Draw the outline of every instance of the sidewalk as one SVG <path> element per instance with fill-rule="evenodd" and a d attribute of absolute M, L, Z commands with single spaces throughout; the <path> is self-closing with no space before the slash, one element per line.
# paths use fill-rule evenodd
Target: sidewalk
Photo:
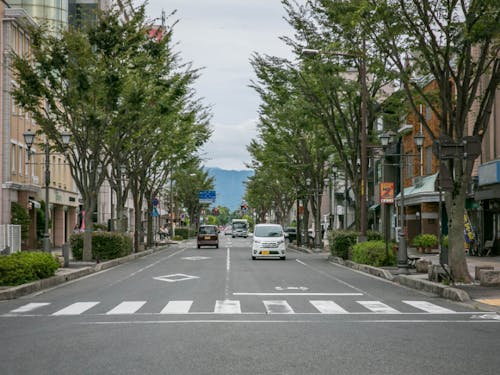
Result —
<path fill-rule="evenodd" d="M 408 287 L 439 295 L 440 297 L 469 304 L 484 310 L 500 312 L 500 286 L 481 286 L 477 280 L 471 285 L 456 284 L 451 286 L 436 282 L 430 281 L 427 273 L 417 273 L 415 269 L 409 269 L 409 275 L 399 275 L 397 267 L 385 267 L 379 268 L 360 264 L 329 255 L 328 259 L 336 263 L 392 281 Z M 491 266 L 496 271 L 500 271 L 500 256 L 486 257 L 479 257 L 466 255 L 466 259 L 470 275 L 474 278 L 476 266 Z M 439 264 L 439 254 L 423 254 L 418 252 L 413 248 L 408 248 L 408 256 L 423 258 L 431 261 L 434 266 Z M 314 253 L 311 249 L 303 248 L 299 248 L 293 245 L 289 245 L 291 248 L 308 253 Z M 322 254 L 330 254 L 326 249 Z"/>
<path fill-rule="evenodd" d="M 453 285 L 453 287 L 462 290 L 469 296 L 470 300 L 484 308 L 488 307 L 500 312 L 500 286 L 484 286 L 480 285 L 479 281 L 475 280 L 473 284 L 468 285 L 460 284 Z M 474 278 L 476 266 L 490 266 L 496 271 L 500 271 L 500 256 L 483 257 L 466 255 L 467 264 L 470 275 Z M 408 248 L 408 256 L 414 256 L 429 260 L 434 264 L 439 264 L 439 254 L 425 254 L 419 253 L 413 248 Z M 428 281 L 427 274 L 416 274 L 411 277 L 423 277 Z"/>
<path fill-rule="evenodd" d="M 39 280 L 29 283 L 16 286 L 12 286 L 0 287 L 0 301 L 4 300 L 13 299 L 45 289 L 82 277 L 122 264 L 127 262 L 168 248 L 168 244 L 175 244 L 178 242 L 172 241 L 165 242 L 154 248 L 131 254 L 127 256 L 106 261 L 98 262 L 92 262 L 74 261 L 70 255 L 70 261 L 68 267 L 60 267 L 56 272 L 54 276 L 45 279 Z M 51 253 L 54 255 L 62 256 L 62 249 L 54 248 Z"/>

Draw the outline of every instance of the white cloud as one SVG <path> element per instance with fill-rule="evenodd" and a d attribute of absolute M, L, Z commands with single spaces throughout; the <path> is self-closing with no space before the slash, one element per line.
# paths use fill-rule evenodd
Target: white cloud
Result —
<path fill-rule="evenodd" d="M 290 56 L 289 48 L 278 38 L 284 35 L 291 35 L 293 31 L 283 18 L 285 13 L 280 0 L 149 0 L 147 7 L 149 18 L 160 18 L 162 9 L 168 14 L 177 8 L 178 12 L 168 21 L 179 20 L 174 29 L 174 41 L 179 44 L 175 47 L 185 61 L 191 61 L 196 68 L 204 67 L 195 86 L 198 96 L 203 98 L 205 103 L 213 108 L 213 122 L 214 134 L 202 152 L 208 166 L 229 169 L 246 169 L 244 164 L 251 161 L 245 147 L 256 134 L 255 125 L 258 114 L 259 99 L 255 91 L 247 86 L 255 76 L 250 63 L 251 56 L 254 52 L 279 56 Z"/>
<path fill-rule="evenodd" d="M 238 124 L 225 125 L 220 123 L 213 126 L 217 130 L 212 137 L 204 147 L 201 157 L 205 159 L 205 165 L 209 167 L 218 167 L 223 169 L 236 170 L 242 170 L 248 168 L 244 165 L 250 161 L 250 157 L 246 149 L 251 139 L 256 137 L 256 120 L 248 120 Z"/>

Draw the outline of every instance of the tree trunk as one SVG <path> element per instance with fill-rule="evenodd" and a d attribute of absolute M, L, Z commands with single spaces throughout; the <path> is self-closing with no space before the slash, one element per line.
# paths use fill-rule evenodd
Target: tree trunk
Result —
<path fill-rule="evenodd" d="M 93 229 L 92 216 L 94 211 L 95 203 L 94 198 L 90 197 L 85 201 L 88 203 L 84 206 L 85 210 L 85 215 L 84 219 L 85 227 L 83 238 L 83 245 L 82 260 L 87 262 L 92 261 L 92 235 Z"/>
<path fill-rule="evenodd" d="M 465 256 L 464 239 L 464 215 L 465 211 L 466 189 L 467 184 L 462 183 L 459 192 L 450 203 L 452 208 L 448 210 L 449 214 L 448 226 L 449 230 L 448 237 L 449 264 L 452 277 L 454 281 L 469 283 L 473 281 L 469 273 Z"/>

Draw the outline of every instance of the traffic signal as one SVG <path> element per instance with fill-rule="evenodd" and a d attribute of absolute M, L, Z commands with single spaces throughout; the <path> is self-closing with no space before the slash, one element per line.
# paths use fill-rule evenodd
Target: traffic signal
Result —
<path fill-rule="evenodd" d="M 246 211 L 248 209 L 248 205 L 246 203 L 241 205 L 241 210 Z"/>

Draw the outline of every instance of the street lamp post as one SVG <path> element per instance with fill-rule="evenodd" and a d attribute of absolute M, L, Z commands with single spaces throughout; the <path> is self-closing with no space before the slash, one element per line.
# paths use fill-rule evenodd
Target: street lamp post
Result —
<path fill-rule="evenodd" d="M 397 266 L 400 274 L 408 274 L 408 259 L 405 224 L 404 223 L 405 219 L 404 186 L 404 158 L 412 155 L 405 155 L 403 138 L 401 136 L 400 141 L 400 154 L 399 152 L 400 160 L 399 164 L 400 172 L 400 208 L 399 217 L 400 215 L 399 233 L 398 262 Z M 424 137 L 422 133 L 418 133 L 413 137 L 419 151 L 422 146 L 424 141 Z M 389 144 L 391 136 L 389 133 L 384 133 L 380 138 L 381 143 L 384 148 Z"/>
<path fill-rule="evenodd" d="M 50 240 L 49 227 L 49 198 L 50 176 L 50 148 L 47 138 L 44 146 L 44 150 L 45 160 L 44 164 L 45 172 L 44 170 L 45 180 L 45 218 L 43 240 L 43 248 L 45 252 L 51 252 Z M 29 129 L 23 135 L 26 145 L 28 149 L 28 160 L 31 156 L 31 148 L 34 142 L 36 134 Z M 72 134 L 65 132 L 61 134 L 61 140 L 63 145 L 68 145 Z"/>

